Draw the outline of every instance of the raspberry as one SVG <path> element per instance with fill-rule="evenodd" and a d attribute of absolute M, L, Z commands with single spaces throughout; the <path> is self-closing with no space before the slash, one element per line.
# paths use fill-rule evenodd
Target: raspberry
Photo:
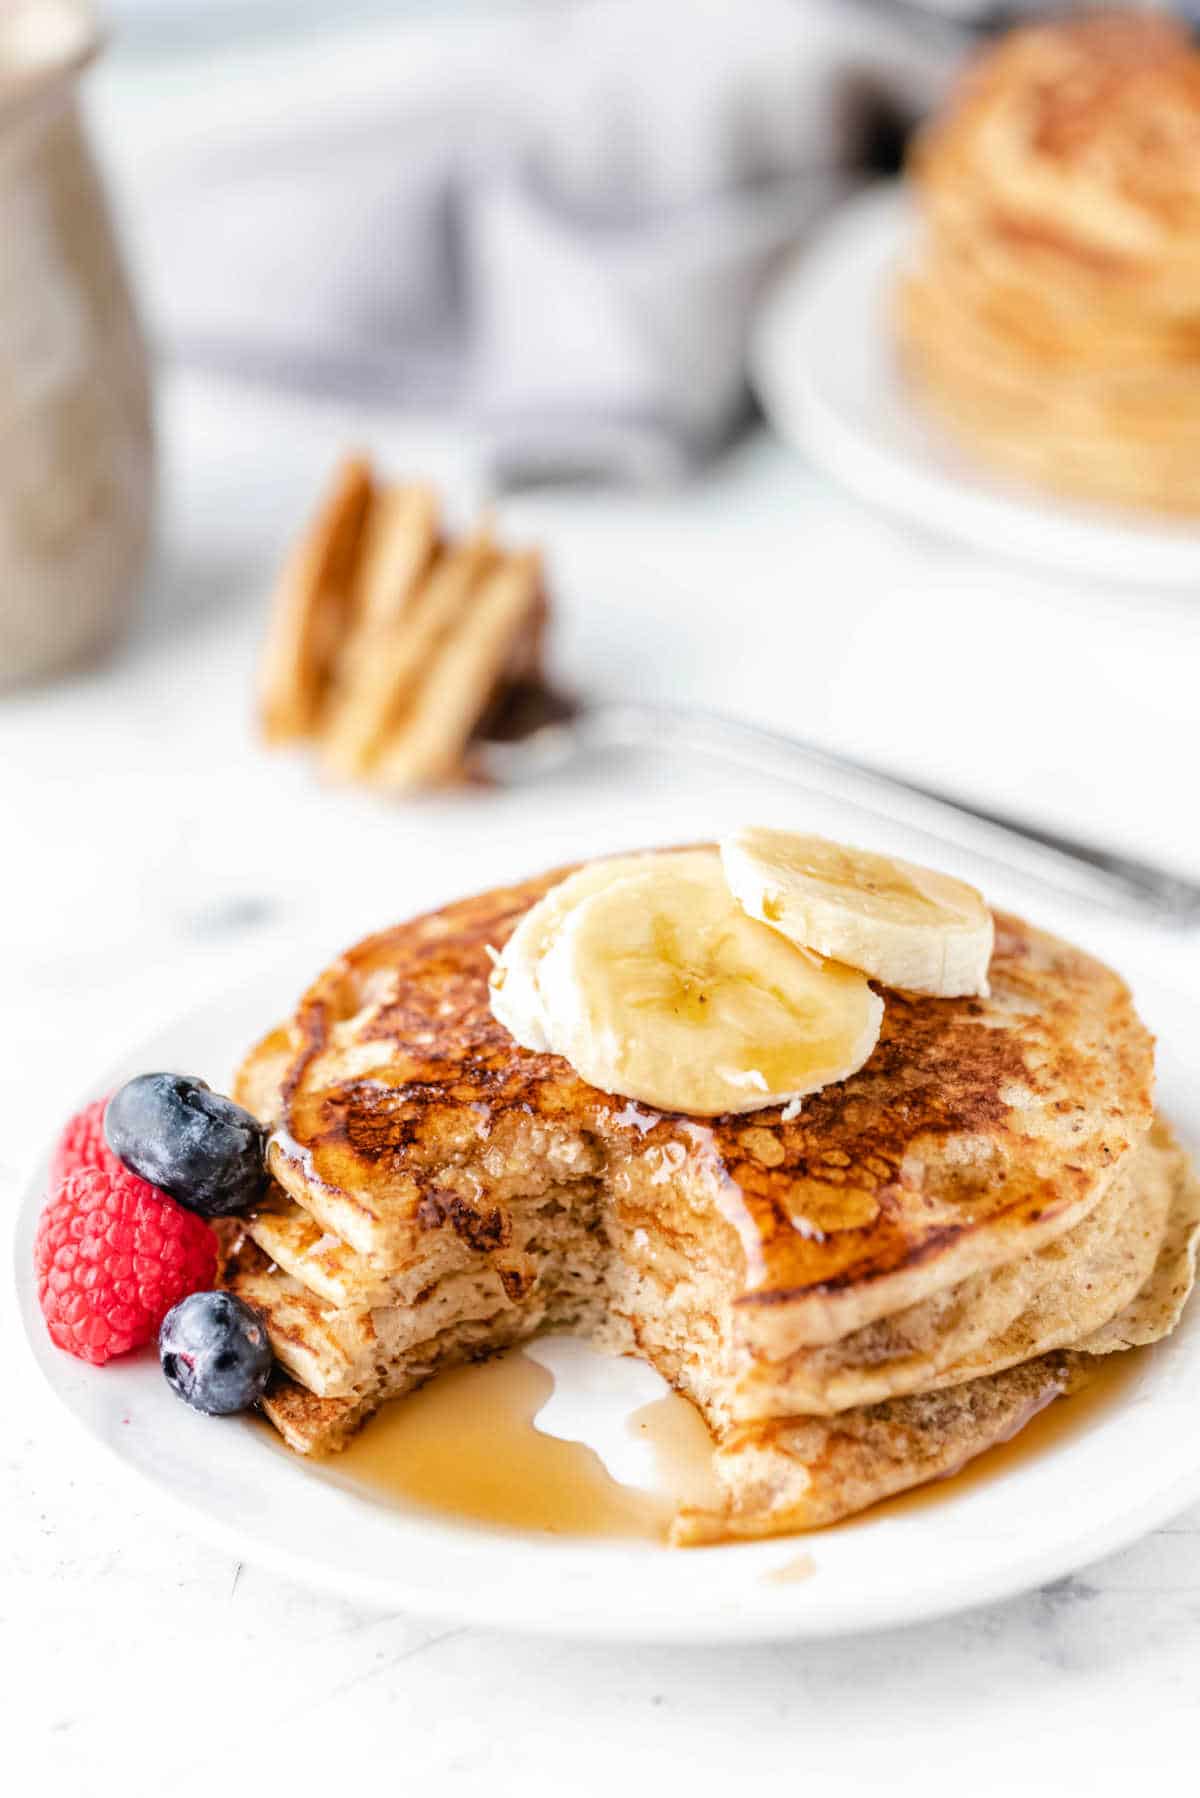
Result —
<path fill-rule="evenodd" d="M 39 1300 L 51 1337 L 60 1348 L 96 1365 L 153 1340 L 166 1313 L 185 1296 L 213 1285 L 218 1247 L 211 1227 L 124 1168 L 81 1167 L 53 1189 L 38 1224 L 34 1253 Z"/>
<path fill-rule="evenodd" d="M 102 1168 L 113 1174 L 123 1173 L 123 1167 L 108 1145 L 103 1128 L 103 1118 L 108 1099 L 103 1098 L 88 1105 L 70 1119 L 60 1137 L 52 1160 L 50 1172 L 50 1191 L 55 1193 L 72 1173 L 82 1168 Z"/>

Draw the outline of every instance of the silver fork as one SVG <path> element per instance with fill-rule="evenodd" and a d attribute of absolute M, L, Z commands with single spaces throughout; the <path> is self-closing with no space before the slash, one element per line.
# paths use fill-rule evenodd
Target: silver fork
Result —
<path fill-rule="evenodd" d="M 781 732 L 703 710 L 654 704 L 551 698 L 539 693 L 485 721 L 473 745 L 472 768 L 503 785 L 535 779 L 572 761 L 615 750 L 674 751 L 717 758 L 768 777 L 790 779 L 806 789 L 852 805 L 1079 897 L 1180 928 L 1200 924 L 1200 883 L 1160 867 L 928 789 Z"/>

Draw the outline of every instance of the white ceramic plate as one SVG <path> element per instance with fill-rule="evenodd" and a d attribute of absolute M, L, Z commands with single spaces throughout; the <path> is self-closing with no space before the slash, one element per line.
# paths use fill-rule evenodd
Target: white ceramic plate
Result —
<path fill-rule="evenodd" d="M 868 191 L 838 211 L 814 243 L 786 267 L 766 300 L 752 343 L 752 374 L 762 405 L 780 433 L 860 497 L 931 529 L 996 553 L 1023 558 L 1101 579 L 1165 586 L 1200 584 L 1200 529 L 1142 515 L 1073 504 L 1003 480 L 957 449 L 923 408 L 896 364 L 888 312 L 891 285 L 914 237 L 914 219 L 908 200 L 896 184 Z"/>
<path fill-rule="evenodd" d="M 142 1484 L 232 1553 L 357 1600 L 421 1614 L 592 1638 L 688 1642 L 817 1637 L 903 1623 L 1011 1595 L 1062 1575 L 1127 1543 L 1200 1495 L 1200 1304 L 1090 1427 L 936 1502 L 801 1538 L 692 1551 L 501 1532 L 375 1504 L 319 1479 L 246 1419 L 212 1420 L 191 1412 L 170 1394 L 152 1352 L 94 1370 L 52 1347 L 37 1308 L 31 1272 L 32 1241 L 46 1177 L 44 1160 L 23 1193 L 16 1234 L 14 1277 L 31 1352 L 51 1392 Z M 196 1072 L 223 1086 L 241 1049 L 290 1007 L 312 970 L 306 968 L 221 998 L 152 1037 L 95 1089 L 98 1094 L 135 1071 L 161 1067 Z M 589 1440 L 604 1454 L 615 1406 L 595 1403 L 595 1364 L 561 1384 L 553 1397 L 555 1433 Z M 1200 1137 L 1195 1086 L 1166 1058 L 1163 1101 L 1194 1144 Z M 1188 1008 L 1175 996 L 1138 996 L 1161 1041 L 1188 1042 Z M 645 1403 L 646 1387 L 617 1362 L 604 1365 L 618 1409 Z M 815 1563 L 811 1578 L 783 1584 L 769 1578 L 807 1549 Z"/>

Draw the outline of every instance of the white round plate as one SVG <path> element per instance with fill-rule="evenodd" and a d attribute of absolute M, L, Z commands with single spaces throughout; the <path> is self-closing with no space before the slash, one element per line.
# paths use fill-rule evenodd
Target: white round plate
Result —
<path fill-rule="evenodd" d="M 753 381 L 765 411 L 779 431 L 858 496 L 924 526 L 981 548 L 1108 580 L 1167 586 L 1200 584 L 1200 530 L 1190 525 L 1062 501 L 994 474 L 957 448 L 923 407 L 897 364 L 889 317 L 891 287 L 913 240 L 916 218 L 899 184 L 870 189 L 838 210 L 812 245 L 787 264 L 767 298 L 750 347 Z"/>
<path fill-rule="evenodd" d="M 231 1553 L 347 1597 L 413 1613 L 596 1639 L 696 1642 L 818 1637 L 904 1623 L 1003 1598 L 1062 1575 L 1134 1539 L 1200 1496 L 1200 1304 L 1095 1421 L 998 1474 L 930 1503 L 804 1537 L 691 1551 L 500 1531 L 374 1503 L 319 1477 L 248 1419 L 206 1419 L 173 1397 L 151 1351 L 95 1370 L 54 1348 L 37 1309 L 31 1269 L 32 1242 L 45 1184 L 45 1160 L 22 1195 L 16 1232 L 15 1277 L 23 1325 L 37 1366 L 56 1399 L 141 1482 L 141 1490 L 183 1510 L 194 1525 Z M 94 1089 L 99 1094 L 133 1072 L 162 1067 L 194 1072 L 224 1086 L 240 1051 L 291 1006 L 311 969 L 292 979 L 272 978 L 215 1001 L 153 1036 Z M 555 1434 L 584 1437 L 604 1453 L 587 1417 L 582 1387 L 596 1386 L 593 1364 L 575 1394 L 560 1387 L 553 1396 Z M 1200 1137 L 1194 1084 L 1166 1060 L 1163 1101 L 1194 1144 Z M 1149 1022 L 1168 1043 L 1189 1041 L 1187 1006 L 1169 995 L 1148 1003 L 1139 995 Z M 811 1576 L 784 1583 L 770 1578 L 806 1551 L 813 1559 Z M 630 1370 L 610 1361 L 603 1371 L 619 1386 Z M 627 1393 L 633 1406 L 647 1399 L 643 1379 Z M 583 1421 L 574 1428 L 569 1413 L 574 1395 Z"/>

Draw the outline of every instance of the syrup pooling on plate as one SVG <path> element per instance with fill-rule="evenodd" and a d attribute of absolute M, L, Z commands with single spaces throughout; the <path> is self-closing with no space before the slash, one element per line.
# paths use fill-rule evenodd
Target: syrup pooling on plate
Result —
<path fill-rule="evenodd" d="M 812 1555 L 806 1552 L 789 1560 L 780 1566 L 773 1569 L 764 1576 L 768 1584 L 787 1585 L 803 1582 L 813 1577 L 817 1570 L 817 1565 Z"/>
<path fill-rule="evenodd" d="M 483 1363 L 448 1371 L 414 1394 L 386 1405 L 346 1450 L 319 1463 L 327 1477 L 380 1501 L 419 1506 L 492 1527 L 585 1537 L 604 1536 L 663 1541 L 676 1505 L 683 1499 L 703 1499 L 711 1486 L 711 1441 L 696 1410 L 673 1392 L 635 1411 L 628 1425 L 653 1445 L 661 1490 L 645 1491 L 616 1482 L 592 1447 L 542 1433 L 534 1422 L 555 1389 L 552 1372 L 518 1350 Z"/>
<path fill-rule="evenodd" d="M 345 1451 L 316 1463 L 327 1477 L 378 1502 L 422 1507 L 465 1521 L 509 1529 L 578 1537 L 612 1537 L 664 1542 L 672 1514 L 681 1503 L 702 1505 L 716 1501 L 711 1438 L 694 1405 L 672 1392 L 633 1411 L 627 1427 L 653 1447 L 658 1490 L 643 1490 L 614 1480 L 592 1447 L 546 1434 L 535 1424 L 556 1386 L 551 1371 L 519 1350 L 443 1374 L 415 1394 L 387 1404 Z M 1005 1476 L 1079 1435 L 1125 1401 L 1146 1365 L 1147 1350 L 1127 1355 L 1097 1357 L 1096 1370 L 1082 1389 L 1050 1402 L 1009 1441 L 980 1455 L 955 1473 L 905 1492 L 833 1527 L 842 1530 L 952 1501 Z M 816 1571 L 810 1555 L 803 1553 L 765 1576 L 775 1583 L 799 1583 Z"/>
<path fill-rule="evenodd" d="M 637 1409 L 629 1420 L 629 1429 L 647 1440 L 653 1451 L 657 1476 L 663 1488 L 670 1496 L 673 1510 L 680 1503 L 701 1505 L 719 1503 L 719 1490 L 712 1462 L 713 1443 L 708 1429 L 695 1406 L 674 1391 Z"/>

